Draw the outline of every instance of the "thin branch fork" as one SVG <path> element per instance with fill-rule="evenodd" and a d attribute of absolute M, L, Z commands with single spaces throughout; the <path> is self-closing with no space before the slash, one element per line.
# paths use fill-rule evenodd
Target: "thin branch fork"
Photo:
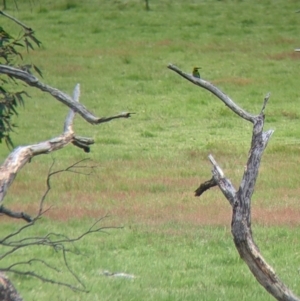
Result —
<path fill-rule="evenodd" d="M 231 205 L 233 211 L 231 229 L 236 247 L 241 257 L 246 263 L 258 282 L 272 295 L 278 300 L 285 301 L 299 301 L 300 299 L 278 278 L 273 269 L 266 261 L 261 254 L 252 237 L 251 220 L 251 197 L 254 191 L 255 184 L 258 174 L 261 158 L 264 150 L 274 130 L 270 130 L 264 133 L 262 131 L 262 123 L 256 122 L 254 126 L 250 154 L 239 190 L 237 191 L 225 176 L 222 170 L 210 154 L 209 158 L 213 166 L 213 177 L 220 189 Z"/>
<path fill-rule="evenodd" d="M 50 185 L 50 177 L 62 171 L 51 172 L 49 171 L 47 182 L 47 189 L 40 202 L 40 206 L 37 215 L 33 218 L 22 212 L 14 212 L 4 207 L 3 202 L 5 196 L 10 186 L 13 182 L 20 169 L 35 156 L 52 152 L 64 147 L 70 143 L 82 149 L 86 152 L 90 152 L 90 145 L 94 143 L 93 139 L 85 137 L 75 136 L 73 128 L 73 122 L 76 112 L 80 115 L 87 121 L 92 124 L 99 124 L 121 118 L 129 118 L 133 113 L 124 112 L 113 116 L 105 117 L 98 117 L 88 111 L 86 107 L 79 103 L 80 89 L 79 83 L 74 89 L 73 98 L 65 93 L 41 82 L 38 78 L 31 74 L 28 66 L 24 66 L 17 68 L 7 65 L 0 64 L 0 75 L 3 74 L 16 82 L 15 79 L 20 80 L 27 84 L 51 95 L 59 101 L 70 108 L 69 114 L 66 118 L 64 125 L 63 133 L 57 137 L 31 145 L 21 146 L 13 150 L 0 167 L 0 213 L 7 215 L 14 218 L 21 218 L 28 222 L 15 231 L 0 239 L 0 245 L 7 251 L 0 254 L 0 260 L 23 248 L 33 246 L 42 246 L 49 247 L 62 252 L 65 266 L 75 279 L 83 288 L 73 286 L 67 283 L 61 282 L 55 279 L 46 278 L 41 272 L 25 271 L 19 268 L 25 265 L 29 266 L 33 263 L 38 263 L 45 267 L 58 271 L 55 267 L 51 266 L 44 260 L 34 258 L 29 260 L 15 263 L 5 268 L 0 267 L 0 271 L 13 272 L 22 275 L 27 275 L 35 277 L 43 281 L 63 285 L 75 290 L 86 291 L 85 286 L 78 277 L 71 269 L 68 264 L 66 254 L 72 252 L 66 245 L 79 240 L 89 234 L 102 231 L 108 228 L 116 228 L 114 227 L 99 227 L 98 223 L 102 220 L 102 218 L 92 225 L 87 231 L 75 238 L 69 238 L 60 234 L 50 233 L 43 237 L 39 236 L 22 238 L 18 238 L 18 235 L 22 233 L 29 227 L 33 226 L 38 219 L 48 210 L 43 210 L 43 204 L 47 194 L 51 188 Z M 0 272 L 0 300 L 8 300 L 21 301 L 22 299 L 17 293 L 10 281 Z M 42 43 L 35 38 L 33 30 L 11 16 L 0 10 L 0 15 L 5 16 L 16 23 L 23 28 L 25 32 L 19 39 L 23 39 L 27 48 L 32 48 L 29 38 L 39 46 Z M 84 173 L 79 170 L 70 170 L 73 168 L 80 168 L 85 167 L 75 164 L 64 171 L 70 171 L 78 173 Z M 32 65 L 37 73 L 42 74 L 36 66 Z M 12 53 L 21 55 L 13 49 L 8 54 Z M 12 45 L 17 45 L 18 40 L 14 40 Z"/>
<path fill-rule="evenodd" d="M 38 245 L 44 247 L 48 247 L 53 249 L 58 252 L 60 251 L 62 254 L 65 267 L 68 271 L 80 285 L 82 287 L 75 286 L 69 283 L 46 277 L 38 271 L 30 270 L 25 270 L 21 267 L 31 267 L 35 263 L 50 269 L 58 273 L 61 272 L 61 267 L 58 268 L 50 264 L 44 259 L 34 258 L 14 263 L 6 267 L 0 267 L 0 296 L 2 291 L 1 286 L 1 280 L 6 279 L 2 272 L 8 272 L 20 275 L 34 277 L 42 281 L 67 287 L 75 291 L 88 292 L 84 284 L 69 265 L 67 258 L 67 253 L 73 253 L 77 255 L 81 253 L 70 250 L 67 246 L 76 242 L 82 239 L 86 236 L 95 233 L 103 232 L 107 229 L 117 229 L 120 227 L 111 227 L 99 226 L 99 223 L 108 216 L 104 216 L 95 221 L 92 226 L 83 233 L 73 238 L 64 235 L 53 233 L 49 233 L 44 236 L 27 237 L 23 239 L 14 238 L 27 228 L 34 225 L 34 222 L 21 227 L 18 231 L 8 236 L 0 241 L 3 248 L 9 248 L 9 250 L 2 254 L 0 260 L 16 252 L 20 249 Z"/>
<path fill-rule="evenodd" d="M 39 209 L 36 216 L 30 219 L 29 223 L 22 226 L 15 231 L 0 239 L 0 244 L 2 247 L 2 252 L 0 255 L 0 261 L 5 262 L 6 257 L 24 248 L 28 248 L 34 246 L 38 246 L 46 248 L 51 248 L 57 252 L 61 252 L 66 270 L 68 271 L 80 286 L 76 286 L 67 282 L 63 282 L 53 278 L 48 278 L 40 272 L 41 268 L 47 268 L 59 273 L 61 272 L 61 266 L 50 265 L 45 258 L 39 258 L 23 259 L 20 261 L 7 266 L 0 266 L 0 272 L 7 272 L 25 276 L 34 277 L 42 281 L 67 287 L 75 291 L 79 291 L 88 292 L 84 284 L 70 266 L 67 259 L 67 254 L 72 253 L 76 255 L 81 254 L 77 249 L 73 250 L 74 246 L 74 243 L 82 239 L 88 235 L 101 232 L 106 233 L 105 230 L 110 229 L 117 229 L 121 227 L 107 226 L 101 226 L 100 224 L 107 216 L 102 217 L 98 219 L 84 232 L 74 238 L 58 233 L 49 233 L 45 235 L 27 236 L 24 237 L 26 229 L 35 225 L 37 222 L 47 210 L 43 209 L 45 199 L 51 188 L 50 180 L 54 176 L 63 172 L 71 172 L 86 175 L 90 175 L 97 166 L 82 164 L 88 159 L 83 159 L 63 169 L 53 171 L 54 161 L 49 170 L 46 182 L 47 188 L 40 201 Z M 3 291 L 7 291 L 7 289 L 1 289 L 1 283 L 7 279 L 0 275 L 0 297 Z M 72 249 L 66 247 L 71 245 Z M 89 170 L 87 173 L 85 169 Z"/>
<path fill-rule="evenodd" d="M 265 149 L 274 131 L 273 130 L 263 131 L 264 123 L 264 111 L 270 96 L 269 92 L 265 97 L 261 111 L 258 115 L 253 115 L 248 113 L 239 107 L 226 95 L 216 87 L 203 79 L 196 78 L 182 71 L 171 63 L 168 68 L 176 72 L 181 76 L 193 83 L 209 91 L 215 95 L 235 113 L 242 118 L 253 123 L 253 127 L 251 144 L 248 159 L 240 186 L 237 191 L 228 179 L 226 178 L 224 173 L 212 155 L 208 155 L 213 167 L 212 172 L 213 176 L 211 180 L 204 182 L 196 191 L 196 196 L 199 196 L 208 189 L 217 185 L 231 205 L 233 214 L 232 215 L 231 231 L 233 236 L 235 245 L 241 257 L 246 263 L 258 282 L 276 299 L 282 301 L 300 301 L 300 299 L 278 278 L 273 269 L 266 261 L 261 254 L 252 237 L 251 220 L 251 198 L 253 194 L 262 156 Z"/>
<path fill-rule="evenodd" d="M 81 287 L 75 286 L 71 284 L 54 279 L 47 278 L 42 273 L 31 270 L 24 270 L 23 266 L 30 266 L 34 263 L 56 270 L 57 269 L 49 265 L 46 260 L 35 258 L 26 261 L 18 262 L 6 267 L 0 267 L 0 272 L 10 272 L 21 275 L 25 275 L 37 278 L 42 281 L 67 287 L 73 290 L 87 292 L 83 283 L 73 271 L 70 267 L 67 260 L 67 253 L 77 253 L 66 247 L 81 239 L 87 235 L 98 232 L 102 232 L 106 229 L 117 228 L 115 227 L 101 227 L 97 224 L 104 218 L 99 219 L 85 232 L 74 238 L 70 238 L 64 235 L 53 233 L 49 233 L 44 236 L 34 236 L 23 238 L 19 238 L 19 234 L 23 234 L 27 228 L 35 225 L 37 220 L 48 210 L 43 208 L 45 199 L 51 188 L 50 181 L 51 177 L 61 172 L 71 172 L 89 175 L 91 171 L 88 173 L 83 170 L 85 166 L 81 164 L 84 160 L 82 160 L 64 169 L 56 171 L 52 171 L 53 163 L 50 168 L 47 179 L 47 189 L 40 201 L 39 209 L 35 217 L 31 217 L 25 213 L 21 212 L 14 212 L 3 206 L 3 202 L 5 195 L 20 169 L 35 156 L 52 152 L 64 147 L 70 143 L 86 150 L 94 141 L 90 138 L 75 136 L 73 128 L 73 123 L 76 112 L 71 108 L 64 122 L 63 133 L 59 136 L 33 145 L 21 146 L 12 151 L 5 161 L 0 167 L 0 213 L 7 215 L 14 218 L 21 218 L 28 222 L 15 231 L 0 239 L 0 244 L 4 250 L 0 255 L 0 261 L 21 249 L 33 246 L 49 247 L 61 252 L 64 260 L 65 267 Z M 80 91 L 80 87 L 78 83 L 74 90 L 72 100 L 79 104 Z M 0 296 L 8 293 L 7 287 L 1 287 L 1 284 L 6 283 L 6 278 L 0 275 Z M 107 121 L 120 117 L 113 116 L 105 119 Z M 88 166 L 92 171 L 94 166 Z M 17 291 L 12 287 L 13 293 Z"/>

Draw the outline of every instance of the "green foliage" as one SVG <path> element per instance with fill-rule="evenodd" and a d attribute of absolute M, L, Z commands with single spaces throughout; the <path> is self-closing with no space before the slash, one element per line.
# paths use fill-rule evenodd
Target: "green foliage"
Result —
<path fill-rule="evenodd" d="M 34 64 L 19 64 L 24 59 L 19 49 L 26 46 L 27 52 L 29 49 L 33 50 L 33 43 L 40 47 L 40 41 L 35 38 L 33 30 L 8 15 L 2 11 L 0 11 L 1 18 L 7 18 L 12 22 L 14 22 L 25 31 L 16 38 L 13 37 L 0 25 L 0 64 L 2 64 L 18 68 L 29 73 L 30 73 L 32 68 L 41 76 L 41 70 Z M 4 138 L 7 146 L 12 147 L 13 145 L 10 135 L 16 125 L 12 122 L 12 118 L 14 115 L 18 115 L 17 108 L 18 105 L 24 105 L 24 101 L 23 96 L 29 96 L 25 91 L 15 91 L 20 85 L 15 79 L 2 73 L 1 72 L 0 77 L 1 90 L 0 88 L 0 144 Z"/>

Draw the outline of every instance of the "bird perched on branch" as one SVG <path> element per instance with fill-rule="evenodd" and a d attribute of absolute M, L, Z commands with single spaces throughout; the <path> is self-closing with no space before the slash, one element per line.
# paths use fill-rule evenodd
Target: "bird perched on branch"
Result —
<path fill-rule="evenodd" d="M 194 73 L 192 73 L 194 77 L 199 78 L 200 78 L 200 74 L 198 70 L 202 68 L 200 67 L 194 67 L 193 72 Z"/>

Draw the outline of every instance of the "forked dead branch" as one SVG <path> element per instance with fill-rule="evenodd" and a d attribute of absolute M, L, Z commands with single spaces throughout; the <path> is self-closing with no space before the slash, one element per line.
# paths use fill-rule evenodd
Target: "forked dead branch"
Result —
<path fill-rule="evenodd" d="M 232 207 L 232 215 L 231 230 L 235 245 L 241 257 L 246 263 L 258 282 L 276 299 L 282 301 L 299 301 L 300 299 L 278 278 L 273 269 L 266 261 L 261 254 L 259 249 L 255 243 L 252 236 L 251 221 L 251 198 L 253 194 L 262 156 L 269 140 L 273 133 L 273 130 L 263 131 L 264 123 L 264 111 L 268 101 L 270 94 L 265 97 L 261 111 L 258 115 L 253 115 L 240 108 L 232 99 L 211 83 L 201 78 L 197 78 L 182 71 L 174 65 L 169 64 L 168 68 L 174 71 L 184 78 L 196 85 L 207 90 L 216 96 L 230 109 L 240 117 L 253 123 L 252 139 L 248 159 L 242 179 L 238 191 L 226 177 L 223 172 L 212 155 L 209 155 L 209 159 L 213 166 L 211 179 L 201 184 L 195 192 L 195 196 L 199 196 L 213 186 L 218 186 Z"/>
<path fill-rule="evenodd" d="M 66 286 L 74 290 L 87 291 L 84 285 L 68 265 L 67 254 L 74 251 L 70 245 L 75 242 L 92 233 L 101 232 L 108 227 L 99 225 L 103 218 L 98 219 L 90 228 L 74 239 L 60 233 L 49 233 L 43 236 L 25 236 L 26 229 L 35 225 L 45 212 L 44 203 L 46 197 L 51 188 L 50 180 L 53 175 L 63 172 L 69 172 L 84 173 L 83 168 L 94 169 L 86 164 L 82 165 L 80 161 L 62 170 L 54 171 L 50 169 L 47 178 L 47 189 L 41 199 L 37 214 L 33 217 L 26 213 L 11 210 L 4 203 L 5 196 L 19 171 L 37 155 L 48 154 L 71 144 L 89 153 L 94 140 L 88 137 L 76 136 L 73 127 L 73 122 L 76 112 L 88 122 L 95 125 L 121 118 L 129 118 L 132 114 L 127 112 L 107 117 L 97 117 L 79 102 L 80 90 L 79 84 L 76 85 L 72 97 L 61 91 L 42 82 L 31 73 L 32 69 L 42 77 L 40 69 L 35 64 L 26 64 L 22 61 L 23 55 L 18 49 L 23 48 L 28 50 L 33 49 L 33 45 L 40 47 L 41 42 L 36 38 L 32 29 L 0 9 L 0 15 L 5 17 L 24 30 L 15 38 L 0 26 L 1 43 L 0 48 L 0 96 L 1 100 L 0 117 L 0 143 L 3 139 L 9 147 L 14 147 L 10 135 L 13 129 L 12 116 L 17 114 L 17 104 L 24 104 L 23 96 L 28 94 L 24 91 L 15 91 L 12 86 L 17 90 L 20 82 L 22 87 L 25 84 L 50 94 L 59 101 L 71 108 L 65 120 L 62 134 L 54 138 L 35 144 L 17 147 L 11 152 L 0 167 L 0 215 L 5 215 L 11 217 L 25 220 L 27 223 L 1 238 L 0 243 L 1 249 L 0 258 L 6 267 L 0 266 L 0 300 L 11 301 L 22 300 L 7 277 L 2 272 L 12 272 L 21 275 L 32 276 L 44 281 Z M 40 246 L 60 251 L 66 270 L 75 278 L 77 286 L 49 277 L 44 273 L 46 269 L 58 272 L 60 269 L 48 263 L 46 259 L 32 258 L 28 260 L 22 257 L 22 261 L 8 264 L 6 260 L 13 253 L 34 246 Z M 32 266 L 38 266 L 39 270 L 35 272 Z"/>
<path fill-rule="evenodd" d="M 93 166 L 82 166 L 80 161 L 69 167 L 63 170 L 55 171 L 50 170 L 47 179 L 47 189 L 41 200 L 37 215 L 33 217 L 23 212 L 16 212 L 9 209 L 3 204 L 6 193 L 20 170 L 27 163 L 35 156 L 43 154 L 47 154 L 60 149 L 71 143 L 87 152 L 90 152 L 90 146 L 94 143 L 93 139 L 86 137 L 80 137 L 75 135 L 73 127 L 73 120 L 77 111 L 88 121 L 92 123 L 98 124 L 118 118 L 126 118 L 130 117 L 131 113 L 123 113 L 110 117 L 98 118 L 86 110 L 85 107 L 79 104 L 80 88 L 79 83 L 75 87 L 72 97 L 56 89 L 48 87 L 46 91 L 53 89 L 55 92 L 53 96 L 59 99 L 61 98 L 66 100 L 65 104 L 71 108 L 65 120 L 62 134 L 56 137 L 36 144 L 17 147 L 12 151 L 0 167 L 0 213 L 10 217 L 24 219 L 28 224 L 22 226 L 14 232 L 0 239 L 0 245 L 7 250 L 0 254 L 0 261 L 18 250 L 35 245 L 48 247 L 61 251 L 66 268 L 81 286 L 79 287 L 63 282 L 45 277 L 42 273 L 37 273 L 31 270 L 24 271 L 18 267 L 36 265 L 57 271 L 55 267 L 51 266 L 44 260 L 34 258 L 21 262 L 17 262 L 9 266 L 4 267 L 0 267 L 0 272 L 11 272 L 23 275 L 35 277 L 43 281 L 65 286 L 75 290 L 87 291 L 85 286 L 71 269 L 68 264 L 66 254 L 73 251 L 65 246 L 79 240 L 89 234 L 103 231 L 107 227 L 99 226 L 99 222 L 103 221 L 103 217 L 96 221 L 87 231 L 75 238 L 71 238 L 54 233 L 50 233 L 45 236 L 37 236 L 33 237 L 19 238 L 18 235 L 29 227 L 33 226 L 45 211 L 43 206 L 46 195 L 51 189 L 50 182 L 50 178 L 55 174 L 62 172 L 72 172 L 83 173 L 78 169 L 83 168 L 93 169 Z M 0 296 L 5 300 L 22 300 L 7 277 L 3 274 L 0 274 L 0 283 L 5 284 L 0 286 Z M 22 76 L 15 76 L 18 79 L 24 80 L 33 76 L 30 74 L 19 70 L 16 72 L 21 72 Z M 0 72 L 7 69 L 0 66 Z M 11 72 L 10 77 L 15 75 Z"/>
<path fill-rule="evenodd" d="M 123 113 L 114 116 L 98 118 L 86 110 L 84 106 L 79 105 L 80 87 L 78 83 L 74 88 L 73 98 L 60 91 L 55 89 L 56 93 L 55 95 L 71 101 L 66 103 L 65 104 L 71 108 L 65 121 L 63 133 L 59 136 L 36 144 L 18 147 L 11 152 L 11 153 L 0 167 L 0 204 L 1 206 L 6 193 L 20 169 L 35 156 L 43 154 L 47 154 L 62 148 L 71 143 L 76 146 L 83 149 L 85 152 L 89 152 L 90 145 L 94 143 L 93 139 L 89 138 L 76 136 L 73 129 L 73 121 L 76 112 L 80 112 L 87 120 L 94 119 L 96 124 L 107 122 L 113 119 L 120 118 L 129 118 L 132 113 Z M 27 74 L 29 78 L 32 75 Z M 1 65 L 0 67 L 0 73 L 1 71 Z"/>

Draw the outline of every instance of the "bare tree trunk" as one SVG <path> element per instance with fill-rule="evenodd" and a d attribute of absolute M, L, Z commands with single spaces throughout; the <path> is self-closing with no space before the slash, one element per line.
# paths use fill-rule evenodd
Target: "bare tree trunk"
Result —
<path fill-rule="evenodd" d="M 0 273 L 0 300 L 3 301 L 23 301 L 23 300 L 20 296 L 15 288 L 11 282 L 4 274 Z"/>
<path fill-rule="evenodd" d="M 150 0 L 145 0 L 145 7 L 148 12 L 150 10 L 149 1 Z"/>
<path fill-rule="evenodd" d="M 209 158 L 213 166 L 212 172 L 213 176 L 211 180 L 205 182 L 195 191 L 195 195 L 199 196 L 211 187 L 218 185 L 220 189 L 229 202 L 232 207 L 232 217 L 231 230 L 234 240 L 235 245 L 241 257 L 246 263 L 258 282 L 276 299 L 282 301 L 300 301 L 300 299 L 278 278 L 273 269 L 264 259 L 253 239 L 251 225 L 251 200 L 259 170 L 261 160 L 263 153 L 274 130 L 263 132 L 264 120 L 264 112 L 270 93 L 266 96 L 259 115 L 252 115 L 245 111 L 237 105 L 225 94 L 209 82 L 192 76 L 192 75 L 185 73 L 175 66 L 170 64 L 168 68 L 176 72 L 183 77 L 193 83 L 209 91 L 215 95 L 227 106 L 240 117 L 253 123 L 253 131 L 251 145 L 247 162 L 242 180 L 238 192 L 234 187 L 230 181 L 225 176 L 222 170 L 218 165 L 214 158 L 209 154 Z"/>

